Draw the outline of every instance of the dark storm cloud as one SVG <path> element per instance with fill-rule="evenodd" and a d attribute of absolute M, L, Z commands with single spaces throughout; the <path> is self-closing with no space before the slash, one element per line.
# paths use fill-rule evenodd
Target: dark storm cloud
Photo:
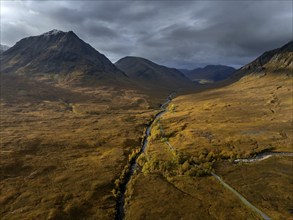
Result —
<path fill-rule="evenodd" d="M 238 66 L 245 64 L 267 50 L 281 46 L 292 39 L 292 1 L 287 1 L 12 1 L 1 1 L 1 43 L 12 45 L 21 38 L 32 35 L 38 35 L 51 29 L 72 30 L 80 37 L 110 58 L 113 62 L 120 58 L 128 55 L 145 57 L 161 64 L 182 68 L 191 68 L 208 64 L 222 64 Z"/>

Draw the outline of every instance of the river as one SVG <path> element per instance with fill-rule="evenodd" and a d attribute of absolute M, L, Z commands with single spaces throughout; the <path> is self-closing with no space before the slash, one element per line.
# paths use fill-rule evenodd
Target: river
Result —
<path fill-rule="evenodd" d="M 140 151 L 130 160 L 129 164 L 128 169 L 125 174 L 125 178 L 122 184 L 120 184 L 119 189 L 120 192 L 117 198 L 116 212 L 115 219 L 116 220 L 123 220 L 125 212 L 124 211 L 125 198 L 125 194 L 127 187 L 127 185 L 134 173 L 137 167 L 137 159 L 146 149 L 148 145 L 148 139 L 150 135 L 152 124 L 157 120 L 167 111 L 167 107 L 170 102 L 171 102 L 172 98 L 175 94 L 175 92 L 172 92 L 167 98 L 165 102 L 160 106 L 161 110 L 159 113 L 157 113 L 151 122 L 146 128 Z"/>

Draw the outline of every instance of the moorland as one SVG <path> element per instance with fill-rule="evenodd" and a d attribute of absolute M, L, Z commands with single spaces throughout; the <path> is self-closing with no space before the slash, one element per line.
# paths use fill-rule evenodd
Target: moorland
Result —
<path fill-rule="evenodd" d="M 293 134 L 292 129 L 292 92 L 293 46 L 291 42 L 280 48 L 265 53 L 255 60 L 236 71 L 227 80 L 206 85 L 195 83 L 178 70 L 162 66 L 142 58 L 127 57 L 113 64 L 103 55 L 72 33 L 53 30 L 42 35 L 23 39 L 14 46 L 1 54 L 1 107 L 0 202 L 2 219 L 48 219 L 52 220 L 73 219 L 244 219 L 263 219 L 260 215 L 215 178 L 214 174 L 220 176 L 226 183 L 272 219 L 292 219 L 292 157 L 285 153 L 292 153 Z M 281 152 L 285 154 L 270 156 L 263 160 L 256 160 L 252 163 L 236 162 L 237 159 L 254 158 L 264 152 Z M 117 216 L 117 203 L 123 193 L 123 213 Z M 161 105 L 170 93 L 175 94 L 165 110 Z M 130 172 L 130 161 L 136 162 L 135 171 Z M 145 150 L 141 150 L 144 140 L 148 141 Z M 150 134 L 146 133 L 146 127 L 150 127 Z M 155 115 L 162 113 L 154 121 Z"/>

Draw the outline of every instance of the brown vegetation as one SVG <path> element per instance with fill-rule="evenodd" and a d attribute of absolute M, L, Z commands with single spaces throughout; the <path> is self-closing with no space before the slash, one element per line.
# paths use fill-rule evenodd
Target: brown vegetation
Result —
<path fill-rule="evenodd" d="M 169 111 L 165 114 L 153 125 L 149 145 L 145 154 L 141 155 L 138 160 L 141 169 L 130 182 L 127 193 L 126 219 L 176 219 L 180 218 L 191 219 L 257 219 L 256 214 L 250 209 L 244 206 L 238 198 L 230 192 L 224 189 L 222 185 L 208 174 L 211 170 L 223 176 L 224 180 L 241 193 L 253 204 L 275 219 L 286 219 L 290 218 L 292 198 L 287 196 L 290 192 L 290 185 L 292 170 L 292 159 L 273 158 L 253 164 L 235 165 L 233 159 L 251 157 L 263 151 L 292 151 L 292 78 L 285 75 L 250 75 L 227 87 L 205 91 L 200 93 L 185 95 L 175 98 L 169 106 Z M 281 174 L 277 173 L 281 169 Z M 227 216 L 227 212 L 232 214 Z"/>
<path fill-rule="evenodd" d="M 115 181 L 121 174 L 131 152 L 140 147 L 141 137 L 146 125 L 156 111 L 154 107 L 159 105 L 153 101 L 150 105 L 148 96 L 141 94 L 136 91 L 109 87 L 83 88 L 58 87 L 21 77 L 2 75 L 1 88 L 1 144 L 0 165 L 1 171 L 0 187 L 1 219 L 112 219 L 115 213 L 116 199 L 113 193 L 115 186 Z"/>

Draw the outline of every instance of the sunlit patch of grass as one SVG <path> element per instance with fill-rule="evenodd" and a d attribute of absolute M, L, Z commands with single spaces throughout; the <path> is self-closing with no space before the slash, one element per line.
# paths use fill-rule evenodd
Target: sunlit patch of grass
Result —
<path fill-rule="evenodd" d="M 167 112 L 153 125 L 148 147 L 145 153 L 138 158 L 138 163 L 141 169 L 134 177 L 129 184 L 126 200 L 126 218 L 131 219 L 142 219 L 147 213 L 139 207 L 146 207 L 148 218 L 176 219 L 180 218 L 193 219 L 229 219 L 260 219 L 253 211 L 243 205 L 240 200 L 219 184 L 213 177 L 209 176 L 210 171 L 216 172 L 254 204 L 274 219 L 290 218 L 289 214 L 291 198 L 288 194 L 289 178 L 290 173 L 289 163 L 280 164 L 272 159 L 256 164 L 234 164 L 233 161 L 238 158 L 252 157 L 264 151 L 291 151 L 292 136 L 292 78 L 269 76 L 259 78 L 252 76 L 244 78 L 238 82 L 226 87 L 177 97 L 172 101 L 173 107 L 170 105 Z M 167 140 L 173 148 L 166 144 Z M 274 197 L 278 198 L 275 203 Z M 266 183 L 267 187 L 262 188 Z"/>
<path fill-rule="evenodd" d="M 282 205 L 288 204 L 291 198 L 285 199 L 288 191 L 284 190 L 277 191 L 270 188 L 270 192 L 266 190 L 260 194 L 264 195 L 265 191 L 271 196 L 266 203 L 262 203 L 260 199 L 256 194 L 262 190 L 254 183 L 255 179 L 250 178 L 250 173 L 244 174 L 245 169 L 249 169 L 253 176 L 258 175 L 259 180 L 265 179 L 270 183 L 270 177 L 265 172 L 275 165 L 272 160 L 268 160 L 261 169 L 256 165 L 238 165 L 233 164 L 234 159 L 252 157 L 264 151 L 280 151 L 291 152 L 293 139 L 292 124 L 292 81 L 292 77 L 266 75 L 265 77 L 249 76 L 243 78 L 238 82 L 226 87 L 178 97 L 172 101 L 176 108 L 176 112 L 170 111 L 162 116 L 160 123 L 169 142 L 179 152 L 190 158 L 181 163 L 180 169 L 172 168 L 174 172 L 173 178 L 179 176 L 198 176 L 198 172 L 215 169 L 226 176 L 226 180 L 230 182 L 232 186 L 242 187 L 241 180 L 243 176 L 250 187 L 240 191 L 250 195 L 249 199 L 252 203 L 256 202 L 262 210 L 263 209 L 276 218 L 288 218 L 289 208 L 277 208 L 273 199 L 277 194 Z M 166 160 L 160 151 L 167 150 L 162 145 L 154 141 L 149 150 L 149 154 L 159 157 L 159 161 Z M 272 181 L 277 185 L 287 181 L 287 174 L 278 179 L 272 176 Z M 221 166 L 220 172 L 217 168 L 221 163 L 230 165 Z M 290 169 L 288 165 L 285 169 Z M 192 166 L 194 163 L 197 167 Z M 277 165 L 274 169 L 278 169 Z"/>

